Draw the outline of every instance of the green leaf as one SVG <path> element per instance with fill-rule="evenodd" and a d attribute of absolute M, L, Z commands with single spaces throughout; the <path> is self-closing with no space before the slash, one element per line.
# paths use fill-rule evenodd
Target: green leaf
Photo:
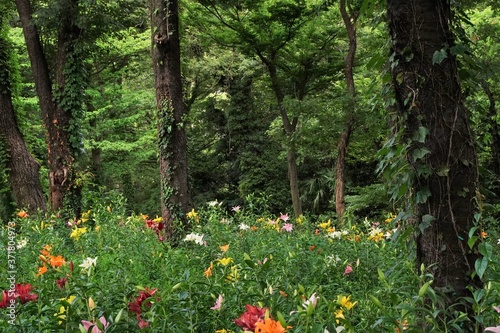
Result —
<path fill-rule="evenodd" d="M 278 320 L 282 326 L 286 328 L 287 326 L 287 324 L 284 317 L 281 312 L 277 311 L 277 316 Z"/>
<path fill-rule="evenodd" d="M 431 215 L 427 214 L 423 216 L 422 217 L 422 221 L 418 226 L 421 233 L 423 233 L 424 230 L 431 226 L 432 222 L 436 220 L 436 218 Z"/>
<path fill-rule="evenodd" d="M 483 257 L 476 260 L 475 265 L 475 270 L 478 276 L 482 279 L 488 265 L 488 259 Z"/>
<path fill-rule="evenodd" d="M 246 259 L 244 260 L 247 265 L 248 266 L 253 269 L 255 268 L 255 263 L 254 263 L 250 260 L 248 259 Z"/>
<path fill-rule="evenodd" d="M 378 298 L 372 295 L 368 295 L 373 303 L 375 303 L 373 304 L 379 308 L 379 309 L 384 310 L 385 310 L 385 308 L 382 304 Z"/>
<path fill-rule="evenodd" d="M 437 301 L 437 296 L 433 288 L 432 287 L 428 287 L 427 291 L 426 292 L 427 296 L 431 299 L 432 302 L 436 303 Z"/>
<path fill-rule="evenodd" d="M 436 172 L 437 175 L 440 176 L 444 177 L 448 176 L 449 170 L 450 170 L 449 166 L 443 165 L 445 166 L 441 166 Z"/>
<path fill-rule="evenodd" d="M 482 254 L 481 255 L 488 260 L 491 260 L 493 255 L 493 247 L 490 243 L 486 242 L 482 243 L 480 243 L 478 247 L 478 251 Z"/>
<path fill-rule="evenodd" d="M 426 138 L 429 133 L 429 131 L 426 127 L 422 126 L 420 126 L 417 131 L 414 132 L 412 138 L 415 141 L 417 141 L 421 143 L 424 143 Z"/>
<path fill-rule="evenodd" d="M 447 58 L 447 52 L 444 48 L 440 50 L 435 52 L 433 55 L 432 59 L 432 63 L 433 65 L 437 63 L 438 64 L 439 64 L 444 60 Z"/>
<path fill-rule="evenodd" d="M 114 322 L 117 323 L 119 322 L 123 314 L 123 310 L 125 309 L 121 309 L 115 318 Z"/>
<path fill-rule="evenodd" d="M 378 275 L 380 280 L 384 281 L 386 278 L 384 272 L 379 268 L 377 268 Z"/>
<path fill-rule="evenodd" d="M 431 193 L 429 189 L 428 188 L 424 188 L 422 189 L 416 193 L 416 204 L 425 203 L 427 200 L 431 195 Z"/>
<path fill-rule="evenodd" d="M 472 249 L 474 245 L 479 237 L 477 236 L 472 236 L 471 238 L 470 236 L 467 243 L 470 249 Z"/>
<path fill-rule="evenodd" d="M 476 304 L 480 304 L 479 303 L 484 296 L 485 296 L 486 292 L 484 289 L 476 289 L 473 294 Z"/>
<path fill-rule="evenodd" d="M 413 150 L 413 160 L 416 161 L 422 158 L 426 155 L 430 153 L 430 150 L 424 147 L 420 147 L 422 148 L 417 148 Z"/>
<path fill-rule="evenodd" d="M 468 235 L 470 239 L 473 235 L 474 235 L 477 229 L 477 227 L 472 227 L 470 230 Z"/>
<path fill-rule="evenodd" d="M 396 82 L 397 80 L 398 84 L 402 84 L 404 80 L 404 74 L 405 73 L 402 72 L 398 73 L 396 77 Z M 405 104 L 406 106 L 406 103 Z"/>
<path fill-rule="evenodd" d="M 418 295 L 419 297 L 423 297 L 426 293 L 428 288 L 433 281 L 432 280 L 427 282 L 420 288 L 420 289 L 418 293 Z"/>
<path fill-rule="evenodd" d="M 173 286 L 171 290 L 174 291 L 182 287 L 183 283 L 184 282 L 181 282 L 177 283 L 177 284 Z"/>

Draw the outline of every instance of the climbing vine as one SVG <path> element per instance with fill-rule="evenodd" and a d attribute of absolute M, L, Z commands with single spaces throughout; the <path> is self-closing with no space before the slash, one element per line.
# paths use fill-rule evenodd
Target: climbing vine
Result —
<path fill-rule="evenodd" d="M 59 107 L 65 112 L 70 115 L 67 130 L 72 150 L 76 157 L 83 151 L 83 136 L 81 128 L 81 124 L 85 117 L 85 90 L 87 79 L 87 75 L 83 61 L 84 55 L 84 50 L 76 44 L 74 50 L 68 54 L 63 73 L 65 78 L 64 86 L 60 89 L 56 95 L 56 100 Z"/>

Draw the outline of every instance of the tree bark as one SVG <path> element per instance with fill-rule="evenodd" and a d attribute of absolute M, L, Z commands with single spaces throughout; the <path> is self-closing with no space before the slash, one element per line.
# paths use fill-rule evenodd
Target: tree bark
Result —
<path fill-rule="evenodd" d="M 354 126 L 356 109 L 356 105 L 355 101 L 356 93 L 354 78 L 354 71 L 355 56 L 357 47 L 356 28 L 358 13 L 354 12 L 349 4 L 346 4 L 346 0 L 341 0 L 339 5 L 342 18 L 346 27 L 349 42 L 348 51 L 345 60 L 344 72 L 349 98 L 348 107 L 346 111 L 346 119 L 343 131 L 339 139 L 337 160 L 336 165 L 336 176 L 335 199 L 336 211 L 339 221 L 342 221 L 345 211 L 345 174 L 346 156 L 349 142 Z"/>
<path fill-rule="evenodd" d="M 283 104 L 284 98 L 284 94 L 280 85 L 278 78 L 276 65 L 274 59 L 269 59 L 265 57 L 258 51 L 258 56 L 268 69 L 271 81 L 272 88 L 276 98 L 278 107 L 280 111 L 282 121 L 285 133 L 288 139 L 287 161 L 289 181 L 292 203 L 295 217 L 303 214 L 298 181 L 298 169 L 296 159 L 296 149 L 293 136 L 298 122 L 298 117 L 294 117 L 291 121 Z"/>
<path fill-rule="evenodd" d="M 49 130 L 49 142 L 55 142 L 49 153 L 49 161 L 51 168 L 49 178 L 54 189 L 51 201 L 54 210 L 62 209 L 66 201 L 66 208 L 78 218 L 81 214 L 81 186 L 75 181 L 77 177 L 77 171 L 74 165 L 80 144 L 80 123 L 82 116 L 77 115 L 83 112 L 83 107 L 84 79 L 80 68 L 84 66 L 82 56 L 77 49 L 82 32 L 77 23 L 79 12 L 79 0 L 60 0 L 65 9 L 61 18 L 61 24 L 58 33 L 56 61 L 55 83 L 57 88 L 56 95 L 56 108 L 52 116 L 58 124 Z"/>
<path fill-rule="evenodd" d="M 40 165 L 33 157 L 28 150 L 22 134 L 19 129 L 12 100 L 12 90 L 10 73 L 12 69 L 8 65 L 11 50 L 7 40 L 2 39 L 3 33 L 0 31 L 0 138 L 4 141 L 6 149 L 8 153 L 8 166 L 10 183 L 16 203 L 18 208 L 25 208 L 31 213 L 35 213 L 40 210 L 44 212 L 46 208 L 44 194 L 40 183 L 39 174 Z M 3 17 L 0 16 L 0 30 L 3 29 Z"/>
<path fill-rule="evenodd" d="M 434 287 L 451 291 L 452 298 L 468 295 L 467 287 L 471 282 L 471 275 L 477 255 L 467 247 L 468 232 L 474 224 L 475 201 L 478 179 L 476 152 L 458 76 L 456 58 L 446 49 L 454 44 L 453 34 L 450 28 L 451 10 L 449 2 L 444 0 L 389 0 L 387 4 L 388 21 L 394 59 L 391 65 L 393 82 L 400 118 L 405 124 L 404 138 L 410 142 L 408 160 L 414 172 L 413 192 L 415 201 L 414 212 L 417 222 L 422 230 L 417 239 L 417 259 L 419 266 L 422 262 L 434 276 Z M 438 54 L 447 56 L 438 58 Z"/>
<path fill-rule="evenodd" d="M 159 151 L 161 183 L 161 202 L 162 216 L 168 237 L 172 236 L 174 220 L 178 219 L 185 222 L 185 216 L 191 207 L 191 203 L 188 182 L 187 144 L 184 123 L 187 109 L 183 99 L 181 73 L 178 0 L 151 0 L 151 6 L 150 10 L 152 30 L 152 54 L 155 79 L 157 108 L 159 115 Z"/>
<path fill-rule="evenodd" d="M 345 127 L 339 139 L 338 148 L 338 152 L 336 164 L 336 174 L 335 193 L 335 197 L 336 213 L 339 221 L 342 221 L 345 213 L 345 172 L 346 156 L 348 148 L 350 138 L 353 130 L 352 121 L 348 119 L 346 122 Z"/>
<path fill-rule="evenodd" d="M 70 190 L 74 173 L 72 169 L 74 160 L 74 156 L 71 148 L 70 137 L 68 130 L 71 115 L 60 108 L 55 101 L 52 86 L 52 80 L 44 51 L 40 39 L 37 28 L 33 22 L 31 4 L 29 0 L 16 0 L 16 4 L 23 30 L 30 60 L 33 77 L 47 135 L 49 175 L 49 202 L 53 211 L 62 210 L 65 197 Z M 64 35 L 67 31 L 67 25 L 75 22 L 69 18 L 62 18 L 62 26 L 59 36 L 56 81 L 64 86 L 64 56 L 67 60 L 66 48 L 68 41 Z"/>

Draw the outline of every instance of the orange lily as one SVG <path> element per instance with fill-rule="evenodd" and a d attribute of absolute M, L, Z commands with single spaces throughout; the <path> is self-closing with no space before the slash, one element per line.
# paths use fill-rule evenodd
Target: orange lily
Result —
<path fill-rule="evenodd" d="M 60 255 L 56 256 L 50 256 L 50 264 L 53 268 L 58 267 L 60 267 L 66 263 L 64 258 Z"/>
<path fill-rule="evenodd" d="M 38 268 L 38 271 L 37 276 L 40 276 L 46 273 L 47 272 L 47 268 L 45 264 L 43 266 Z"/>
<path fill-rule="evenodd" d="M 261 321 L 258 321 L 255 325 L 255 333 L 283 333 L 287 330 L 283 327 L 279 321 L 276 321 L 270 318 L 268 318 Z"/>

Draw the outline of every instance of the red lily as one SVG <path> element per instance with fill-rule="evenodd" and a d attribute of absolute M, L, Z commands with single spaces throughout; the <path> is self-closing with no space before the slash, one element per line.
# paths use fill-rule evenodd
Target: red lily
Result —
<path fill-rule="evenodd" d="M 137 318 L 139 323 L 138 323 L 140 328 L 148 327 L 149 323 L 148 322 L 143 320 L 141 317 L 142 306 L 149 307 L 152 305 L 149 301 L 145 302 L 145 300 L 152 296 L 156 293 L 157 289 L 150 289 L 146 287 L 145 290 L 140 291 L 140 293 L 136 300 L 134 302 L 130 302 L 128 306 L 129 306 L 129 311 L 136 313 Z"/>
<path fill-rule="evenodd" d="M 16 284 L 15 288 L 17 296 L 19 296 L 21 304 L 22 303 L 23 304 L 30 301 L 36 301 L 39 295 L 35 294 L 31 294 L 32 290 L 32 285 L 30 284 Z"/>
<path fill-rule="evenodd" d="M 66 285 L 67 281 L 67 279 L 68 278 L 64 277 L 63 278 L 56 280 L 55 281 L 58 286 L 60 289 L 64 289 Z"/>
<path fill-rule="evenodd" d="M 13 297 L 9 296 L 9 292 L 4 290 L 2 293 L 3 295 L 2 301 L 1 299 L 0 304 L 0 308 L 6 308 L 11 304 L 11 300 L 15 300 L 15 299 L 17 295 L 14 294 Z"/>
<path fill-rule="evenodd" d="M 233 322 L 244 330 L 253 331 L 255 330 L 255 324 L 259 321 L 263 319 L 268 308 L 261 308 L 254 306 L 250 305 L 246 305 L 247 311 L 241 315 L 239 319 L 232 320 Z"/>
<path fill-rule="evenodd" d="M 15 300 L 19 297 L 21 304 L 31 301 L 36 301 L 39 295 L 32 293 L 32 284 L 16 284 L 15 287 L 14 292 L 5 290 L 2 292 L 3 296 L 2 300 L 0 302 L 0 308 L 5 308 L 11 304 L 11 300 Z"/>

